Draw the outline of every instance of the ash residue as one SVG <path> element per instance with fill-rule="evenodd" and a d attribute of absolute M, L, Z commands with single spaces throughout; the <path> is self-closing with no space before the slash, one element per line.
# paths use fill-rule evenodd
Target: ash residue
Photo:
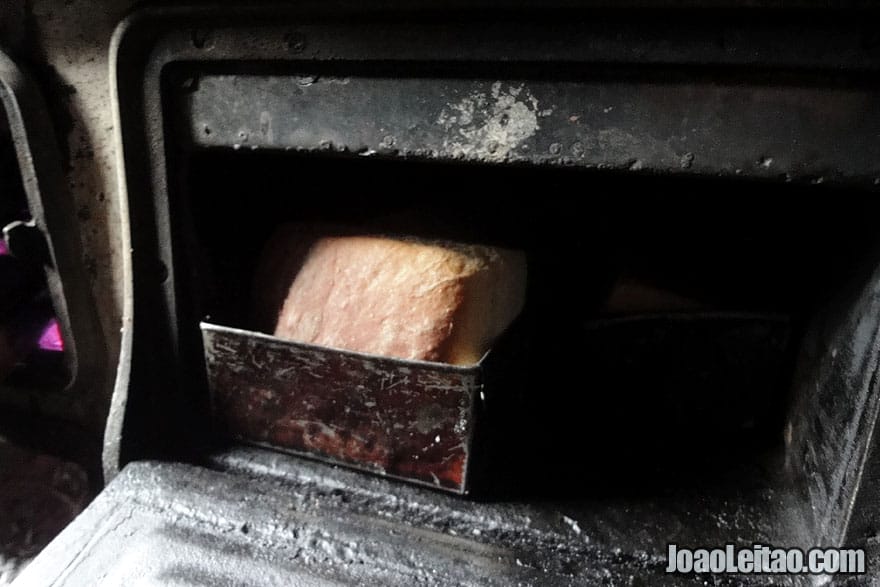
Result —
<path fill-rule="evenodd" d="M 444 107 L 436 121 L 447 133 L 443 143 L 443 151 L 454 157 L 473 158 L 498 161 L 507 159 L 518 146 L 535 135 L 539 128 L 539 117 L 543 115 L 539 110 L 538 100 L 522 85 L 504 87 L 501 82 L 495 82 L 489 92 L 474 91 L 457 102 Z"/>

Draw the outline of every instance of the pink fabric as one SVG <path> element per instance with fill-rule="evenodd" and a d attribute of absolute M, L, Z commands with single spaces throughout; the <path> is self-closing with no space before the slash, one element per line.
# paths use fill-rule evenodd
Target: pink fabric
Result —
<path fill-rule="evenodd" d="M 57 351 L 59 352 L 64 350 L 64 344 L 57 319 L 52 318 L 44 330 L 39 340 L 38 345 L 41 349 L 51 351 Z"/>

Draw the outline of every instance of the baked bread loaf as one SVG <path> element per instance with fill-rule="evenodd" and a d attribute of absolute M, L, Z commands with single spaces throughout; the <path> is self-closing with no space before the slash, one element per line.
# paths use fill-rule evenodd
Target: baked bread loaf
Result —
<path fill-rule="evenodd" d="M 475 364 L 521 311 L 525 301 L 526 265 L 524 253 L 486 246 L 379 236 L 333 236 L 314 234 L 293 225 L 285 225 L 270 239 L 257 270 L 257 304 L 265 329 L 282 338 L 325 346 L 399 358 L 433 361 L 459 365 Z"/>

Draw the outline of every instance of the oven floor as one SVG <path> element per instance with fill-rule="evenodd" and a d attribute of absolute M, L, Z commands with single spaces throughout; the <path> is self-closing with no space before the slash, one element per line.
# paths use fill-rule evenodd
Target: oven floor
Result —
<path fill-rule="evenodd" d="M 368 584 L 397 585 L 586 585 L 704 584 L 706 577 L 665 577 L 665 541 L 705 545 L 724 540 L 790 540 L 798 522 L 765 515 L 767 511 L 787 511 L 784 507 L 767 508 L 767 501 L 787 499 L 783 493 L 758 489 L 722 496 L 704 487 L 648 500 L 643 497 L 564 502 L 497 503 L 479 502 L 258 449 L 235 449 L 208 459 L 212 468 L 176 463 L 141 462 L 129 464 L 84 513 L 24 571 L 17 585 L 88 585 L 100 577 L 102 585 L 156 584 L 341 585 Z M 780 578 L 778 584 L 794 584 L 792 578 Z M 755 478 L 756 471 L 737 471 Z M 754 583 L 767 584 L 768 576 Z"/>

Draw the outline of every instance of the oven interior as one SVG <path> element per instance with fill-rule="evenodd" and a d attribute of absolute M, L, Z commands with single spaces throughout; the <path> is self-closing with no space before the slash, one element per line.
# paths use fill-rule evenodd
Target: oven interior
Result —
<path fill-rule="evenodd" d="M 800 542 L 816 528 L 798 493 L 800 472 L 785 453 L 791 448 L 792 421 L 798 418 L 797 396 L 811 391 L 794 383 L 797 358 L 815 318 L 870 278 L 879 244 L 870 227 L 878 204 L 869 193 L 844 188 L 728 178 L 677 178 L 564 168 L 444 163 L 331 153 L 293 153 L 233 148 L 194 149 L 181 158 L 182 190 L 172 195 L 178 289 L 191 295 L 178 297 L 191 329 L 200 319 L 253 331 L 254 268 L 271 232 L 284 223 L 353 227 L 369 234 L 397 234 L 496 245 L 526 251 L 529 269 L 526 309 L 493 351 L 499 364 L 477 431 L 478 456 L 471 499 L 486 503 L 546 504 L 544 514 L 561 504 L 578 514 L 579 525 L 611 533 L 606 546 L 611 549 L 663 542 L 678 531 L 700 544 L 724 539 L 732 530 L 757 542 Z M 652 510 L 652 528 L 629 534 L 643 522 L 645 509 Z M 201 350 L 192 331 L 194 365 Z"/>

